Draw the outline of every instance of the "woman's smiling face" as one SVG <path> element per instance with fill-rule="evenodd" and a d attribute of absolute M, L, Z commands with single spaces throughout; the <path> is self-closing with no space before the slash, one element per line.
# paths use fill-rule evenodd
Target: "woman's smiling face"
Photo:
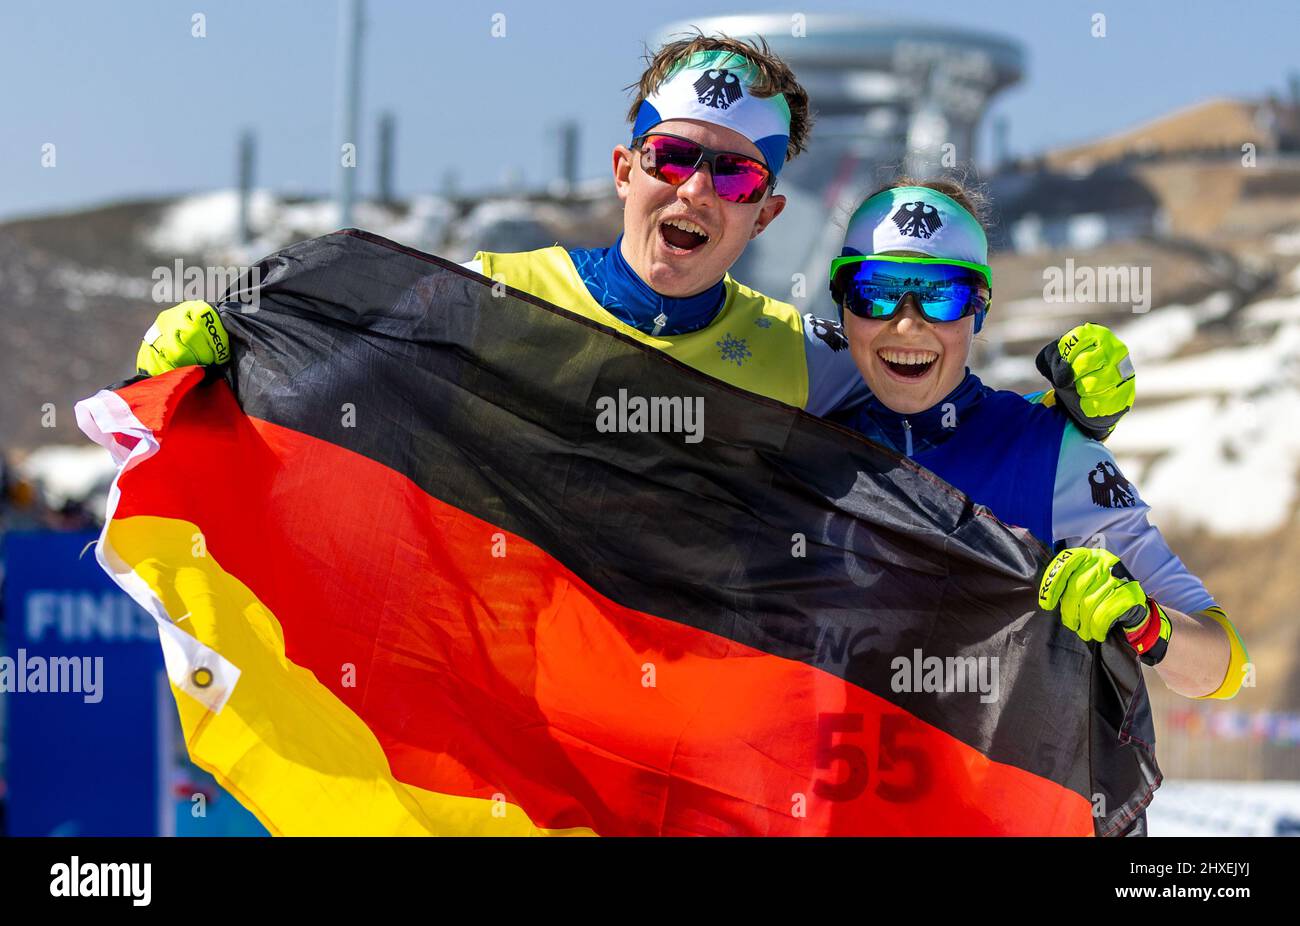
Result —
<path fill-rule="evenodd" d="M 889 319 L 865 319 L 845 311 L 843 325 L 855 363 L 870 389 L 885 406 L 900 414 L 915 414 L 935 406 L 958 386 L 964 378 L 974 333 L 974 315 L 949 322 L 930 322 L 922 315 L 913 295 L 909 293 L 896 313 Z M 905 252 L 887 252 L 897 256 L 924 256 Z"/>

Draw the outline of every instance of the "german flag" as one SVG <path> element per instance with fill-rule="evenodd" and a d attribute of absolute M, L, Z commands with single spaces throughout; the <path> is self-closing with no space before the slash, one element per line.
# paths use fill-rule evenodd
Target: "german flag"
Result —
<path fill-rule="evenodd" d="M 78 405 L 79 423 L 121 462 L 97 556 L 108 572 L 156 617 L 189 752 L 276 834 L 361 833 L 670 835 L 1113 834 L 1140 814 L 1159 782 L 1145 691 L 1135 659 L 1121 645 L 1088 646 L 1035 606 L 1036 579 L 1048 552 L 909 460 L 791 407 L 740 391 L 554 305 L 370 234 L 349 230 L 287 248 L 257 265 L 256 312 L 231 299 L 220 307 L 236 360 L 227 370 L 187 368 L 101 392 Z M 671 427 L 676 408 L 703 410 L 697 432 Z"/>

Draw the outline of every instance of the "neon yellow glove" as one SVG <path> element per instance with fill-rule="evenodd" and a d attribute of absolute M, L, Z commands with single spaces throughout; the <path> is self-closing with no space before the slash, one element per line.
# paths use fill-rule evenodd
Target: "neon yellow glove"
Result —
<path fill-rule="evenodd" d="M 1054 385 L 1055 399 L 1086 435 L 1097 440 L 1104 440 L 1112 431 L 1122 416 L 1133 406 L 1135 398 L 1135 374 L 1127 346 L 1107 327 L 1089 323 L 1074 327 L 1057 341 L 1044 346 L 1037 359 L 1038 370 Z"/>
<path fill-rule="evenodd" d="M 215 308 L 203 301 L 187 301 L 160 313 L 155 322 L 146 333 L 137 355 L 137 368 L 142 374 L 157 375 L 182 366 L 219 364 L 228 361 L 231 355 L 230 342 Z"/>
<path fill-rule="evenodd" d="M 1141 586 L 1125 568 L 1118 557 L 1106 550 L 1081 547 L 1063 550 L 1048 563 L 1039 587 L 1038 604 L 1045 612 L 1059 608 L 1060 618 L 1066 627 L 1075 632 L 1085 641 L 1102 641 L 1117 621 L 1127 630 L 1143 627 L 1151 614 L 1147 596 Z"/>

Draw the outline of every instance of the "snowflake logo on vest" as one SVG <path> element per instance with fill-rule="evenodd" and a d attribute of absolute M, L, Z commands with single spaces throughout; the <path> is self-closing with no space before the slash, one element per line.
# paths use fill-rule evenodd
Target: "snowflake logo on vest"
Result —
<path fill-rule="evenodd" d="M 1093 503 L 1099 507 L 1112 508 L 1120 508 L 1135 507 L 1136 497 L 1131 484 L 1122 474 L 1112 462 L 1104 460 L 1089 472 L 1088 476 Z"/>
<path fill-rule="evenodd" d="M 943 224 L 935 207 L 922 201 L 903 203 L 891 218 L 902 235 L 929 239 Z"/>
<path fill-rule="evenodd" d="M 728 108 L 742 96 L 741 84 L 738 77 L 725 68 L 719 69 L 708 69 L 694 82 L 693 86 L 700 104 L 724 110 Z"/>
<path fill-rule="evenodd" d="M 805 317 L 809 320 L 814 335 L 821 340 L 834 352 L 838 352 L 848 347 L 848 342 L 839 323 L 831 320 L 821 319 L 809 314 Z"/>
<path fill-rule="evenodd" d="M 745 360 L 751 357 L 752 353 L 748 347 L 745 338 L 736 338 L 728 331 L 723 339 L 715 342 L 720 352 L 720 356 L 723 362 L 734 362 L 737 366 L 741 366 Z"/>

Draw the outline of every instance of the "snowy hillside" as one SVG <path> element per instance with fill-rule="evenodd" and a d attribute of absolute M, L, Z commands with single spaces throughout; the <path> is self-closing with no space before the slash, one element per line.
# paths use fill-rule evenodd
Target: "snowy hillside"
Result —
<path fill-rule="evenodd" d="M 1174 533 L 1202 530 L 1219 537 L 1267 535 L 1290 523 L 1295 513 L 1300 461 L 1300 266 L 1281 274 L 1271 293 L 1242 305 L 1226 290 L 1213 291 L 1191 304 L 1156 304 L 1145 313 L 1117 312 L 1113 306 L 1050 302 L 1036 297 L 1015 299 L 996 305 L 990 337 L 994 342 L 993 360 L 979 372 L 996 385 L 1041 388 L 1031 361 L 1037 348 L 1082 320 L 1106 323 L 1128 344 L 1138 373 L 1136 406 L 1107 441 L 1128 477 L 1137 484 L 1163 530 Z M 1296 231 L 1273 234 L 1268 246 L 1279 263 L 1294 263 Z"/>

